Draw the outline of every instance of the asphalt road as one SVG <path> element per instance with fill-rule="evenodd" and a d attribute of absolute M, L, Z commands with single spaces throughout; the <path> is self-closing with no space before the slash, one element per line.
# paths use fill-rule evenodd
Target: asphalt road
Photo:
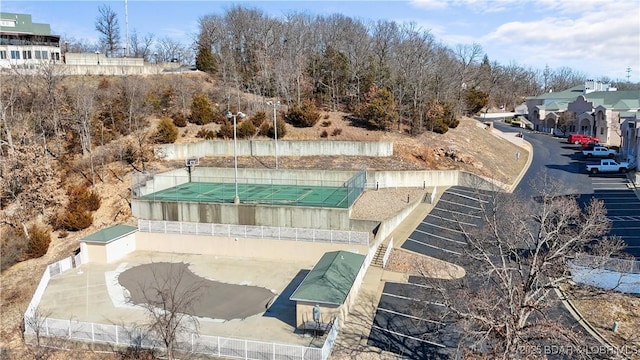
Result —
<path fill-rule="evenodd" d="M 619 236 L 626 244 L 626 252 L 640 260 L 640 201 L 632 189 L 628 188 L 626 174 L 589 174 L 585 172 L 585 165 L 589 160 L 582 156 L 580 146 L 567 143 L 565 139 L 557 138 L 545 134 L 529 132 L 524 132 L 525 139 L 532 144 L 534 151 L 532 164 L 514 192 L 522 196 L 531 197 L 537 195 L 536 187 L 540 182 L 541 177 L 547 175 L 557 189 L 557 195 L 577 195 L 579 202 L 583 205 L 595 198 L 603 201 L 607 210 L 607 217 L 613 222 L 609 236 Z M 502 123 L 495 123 L 495 127 L 505 132 L 518 130 Z"/>
<path fill-rule="evenodd" d="M 525 139 L 531 143 L 534 149 L 532 164 L 514 192 L 521 196 L 530 198 L 538 195 L 542 177 L 546 176 L 553 184 L 557 195 L 576 195 L 583 205 L 594 197 L 604 201 L 608 209 L 608 216 L 614 223 L 610 234 L 621 236 L 628 245 L 628 251 L 640 258 L 640 202 L 632 190 L 626 188 L 624 174 L 600 175 L 595 176 L 584 173 L 584 160 L 578 152 L 579 148 L 563 140 L 544 134 L 525 132 Z M 408 359 L 443 359 L 455 357 L 460 330 L 448 319 L 448 315 L 438 303 L 438 295 L 417 277 L 411 277 L 408 284 L 386 283 L 375 316 L 368 343 L 381 349 L 399 354 Z M 468 274 L 464 281 L 465 285 L 476 289 L 483 285 L 473 275 L 475 266 L 463 256 L 464 238 L 457 228 L 459 221 L 471 226 L 478 226 L 483 223 L 478 215 L 481 206 L 486 205 L 491 193 L 476 194 L 475 190 L 462 187 L 452 187 L 446 191 L 429 215 L 421 222 L 401 247 L 463 266 Z M 582 331 L 580 327 L 559 302 L 548 311 L 548 317 L 561 318 L 565 326 Z M 444 281 L 438 285 L 452 291 L 461 283 Z M 495 124 L 502 131 L 519 131 L 504 124 Z"/>

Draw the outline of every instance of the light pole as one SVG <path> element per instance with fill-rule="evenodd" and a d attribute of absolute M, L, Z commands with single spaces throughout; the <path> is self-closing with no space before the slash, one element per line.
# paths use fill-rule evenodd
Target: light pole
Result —
<path fill-rule="evenodd" d="M 273 108 L 274 133 L 275 145 L 275 168 L 278 169 L 278 146 L 277 139 L 278 141 L 277 132 L 277 124 L 276 107 L 281 105 L 280 101 L 272 102 L 274 101 L 267 101 L 266 104 L 272 106 Z"/>
<path fill-rule="evenodd" d="M 97 65 L 100 65 L 99 57 L 100 53 L 100 51 L 96 50 L 95 55 L 96 53 L 97 59 Z"/>
<path fill-rule="evenodd" d="M 241 112 L 234 114 L 227 110 L 226 117 L 229 119 L 233 118 L 233 126 L 234 148 L 234 177 L 235 189 L 234 204 L 239 204 L 240 200 L 238 194 L 238 182 L 237 149 L 237 138 L 236 133 L 237 121 L 237 117 L 243 118 L 247 115 Z"/>

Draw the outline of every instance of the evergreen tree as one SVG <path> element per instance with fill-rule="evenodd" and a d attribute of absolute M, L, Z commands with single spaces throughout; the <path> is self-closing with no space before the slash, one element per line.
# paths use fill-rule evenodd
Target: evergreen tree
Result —
<path fill-rule="evenodd" d="M 191 122 L 200 125 L 208 124 L 213 120 L 214 114 L 212 106 L 208 98 L 203 94 L 199 94 L 193 97 L 191 108 Z"/>
<path fill-rule="evenodd" d="M 198 49 L 196 57 L 196 68 L 201 71 L 211 74 L 217 73 L 217 63 L 210 49 L 201 45 Z"/>
<path fill-rule="evenodd" d="M 398 116 L 395 102 L 392 94 L 387 88 L 380 89 L 375 85 L 373 85 L 365 96 L 365 101 L 359 112 L 361 117 L 366 121 L 369 126 L 375 129 L 387 130 L 396 118 Z"/>

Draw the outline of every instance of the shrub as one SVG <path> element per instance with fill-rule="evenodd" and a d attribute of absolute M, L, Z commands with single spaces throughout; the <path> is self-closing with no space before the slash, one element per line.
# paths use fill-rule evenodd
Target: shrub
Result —
<path fill-rule="evenodd" d="M 209 123 L 213 120 L 214 116 L 214 112 L 211 104 L 208 98 L 203 94 L 199 94 L 194 96 L 191 106 L 191 122 L 200 125 L 204 125 Z"/>
<path fill-rule="evenodd" d="M 216 133 L 215 131 L 202 128 L 196 133 L 196 137 L 201 138 L 203 138 L 207 140 L 211 140 L 215 138 L 216 137 Z"/>
<path fill-rule="evenodd" d="M 125 148 L 122 154 L 122 160 L 126 162 L 126 163 L 130 165 L 135 163 L 136 159 L 136 151 L 131 144 L 128 144 Z"/>
<path fill-rule="evenodd" d="M 256 126 L 254 126 L 253 122 L 249 120 L 245 120 L 240 123 L 237 127 L 237 137 L 240 138 L 248 138 L 254 136 L 256 133 Z"/>
<path fill-rule="evenodd" d="M 80 209 L 76 209 L 72 211 L 68 211 L 63 213 L 58 216 L 58 223 L 61 228 L 70 231 L 77 231 L 85 229 L 89 227 L 93 223 L 93 218 L 92 214 L 88 211 Z"/>
<path fill-rule="evenodd" d="M 223 124 L 227 123 L 228 118 L 227 120 L 226 116 L 219 112 L 214 112 L 212 122 L 216 124 Z"/>
<path fill-rule="evenodd" d="M 289 110 L 285 115 L 285 120 L 294 126 L 299 127 L 312 127 L 319 121 L 320 117 L 320 113 L 316 109 L 312 102 L 306 102 L 300 107 L 297 105 L 292 106 Z"/>
<path fill-rule="evenodd" d="M 177 112 L 172 115 L 173 122 L 175 126 L 180 127 L 185 127 L 187 126 L 187 122 L 185 117 L 183 113 L 179 112 Z"/>
<path fill-rule="evenodd" d="M 68 209 L 71 210 L 78 208 L 85 210 L 91 211 L 95 211 L 99 209 L 101 204 L 101 199 L 98 193 L 92 190 L 87 189 L 84 185 L 78 184 L 67 188 L 67 193 L 69 197 L 69 202 Z"/>
<path fill-rule="evenodd" d="M 335 128 L 332 132 L 331 136 L 337 136 L 341 134 L 342 133 L 342 129 L 340 128 Z"/>
<path fill-rule="evenodd" d="M 160 121 L 157 127 L 156 132 L 154 135 L 154 139 L 156 143 L 174 143 L 178 136 L 178 130 L 176 126 L 171 119 L 167 118 L 168 117 L 163 117 Z"/>
<path fill-rule="evenodd" d="M 228 139 L 233 138 L 233 125 L 228 123 L 224 123 L 221 127 L 217 134 L 219 138 Z"/>
<path fill-rule="evenodd" d="M 266 120 L 266 116 L 265 112 L 261 111 L 260 111 L 256 113 L 255 113 L 253 117 L 252 116 L 251 121 L 256 128 L 261 126 L 265 121 Z"/>
<path fill-rule="evenodd" d="M 25 254 L 28 259 L 41 257 L 47 253 L 51 240 L 51 230 L 45 227 L 34 224 L 28 228 L 29 238 L 27 248 Z"/>
<path fill-rule="evenodd" d="M 92 225 L 93 219 L 91 212 L 100 209 L 101 200 L 99 194 L 92 190 L 88 190 L 83 184 L 77 184 L 67 188 L 67 193 L 69 197 L 69 202 L 66 209 L 58 214 L 54 222 L 55 229 L 63 229 L 69 231 L 76 231 L 84 229 Z"/>
<path fill-rule="evenodd" d="M 272 131 L 272 125 L 267 122 L 263 122 L 259 127 L 259 133 L 262 135 L 266 136 L 270 136 L 268 132 Z"/>
<path fill-rule="evenodd" d="M 150 108 L 153 113 L 158 114 L 160 113 L 162 109 L 162 105 L 161 100 L 155 93 L 151 92 L 147 92 L 145 95 L 145 104 Z"/>
<path fill-rule="evenodd" d="M 443 134 L 447 132 L 448 131 L 448 127 L 441 119 L 437 119 L 439 120 L 434 121 L 432 131 L 436 133 Z"/>
<path fill-rule="evenodd" d="M 323 121 L 321 124 L 322 127 L 328 127 L 333 123 L 330 121 Z"/>
<path fill-rule="evenodd" d="M 321 138 L 326 138 L 328 137 L 328 133 L 327 130 L 323 130 L 320 135 Z"/>
<path fill-rule="evenodd" d="M 274 128 L 272 124 L 268 122 L 264 122 L 260 127 L 260 134 L 264 135 L 271 138 L 275 138 L 275 132 Z M 278 139 L 279 139 L 283 138 L 286 134 L 286 127 L 284 121 L 278 118 L 276 122 L 277 126 L 277 133 Z"/>
<path fill-rule="evenodd" d="M 452 117 L 450 118 L 446 118 L 443 120 L 446 125 L 449 127 L 447 128 L 456 128 L 459 124 L 459 119 L 455 118 L 456 117 Z"/>
<path fill-rule="evenodd" d="M 280 119 L 276 120 L 277 131 L 277 135 L 279 139 L 284 138 L 287 132 L 286 126 L 284 121 Z M 273 126 L 271 126 L 269 136 L 273 138 L 275 137 Z"/>

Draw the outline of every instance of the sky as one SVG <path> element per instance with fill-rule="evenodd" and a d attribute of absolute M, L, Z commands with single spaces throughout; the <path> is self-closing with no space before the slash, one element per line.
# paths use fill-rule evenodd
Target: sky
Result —
<path fill-rule="evenodd" d="M 505 65 L 513 63 L 528 68 L 541 70 L 548 66 L 552 69 L 568 67 L 593 79 L 605 77 L 615 81 L 640 82 L 640 0 L 447 0 L 379 1 L 211 1 L 190 1 L 128 0 L 129 33 L 136 30 L 139 35 L 151 33 L 157 38 L 169 37 L 189 45 L 198 33 L 198 18 L 212 14 L 223 14 L 225 10 L 237 5 L 260 9 L 271 17 L 281 17 L 290 13 L 304 13 L 314 15 L 327 15 L 338 13 L 365 21 L 387 20 L 399 23 L 414 23 L 424 30 L 432 33 L 437 41 L 453 48 L 457 45 L 480 44 L 490 60 Z M 119 22 L 124 36 L 125 24 L 125 1 L 86 0 L 82 1 L 34 1 L 24 0 L 14 1 L 0 0 L 0 11 L 31 14 L 34 22 L 51 24 L 52 34 L 95 42 L 98 38 L 95 25 L 99 5 L 106 4 L 119 14 Z"/>

